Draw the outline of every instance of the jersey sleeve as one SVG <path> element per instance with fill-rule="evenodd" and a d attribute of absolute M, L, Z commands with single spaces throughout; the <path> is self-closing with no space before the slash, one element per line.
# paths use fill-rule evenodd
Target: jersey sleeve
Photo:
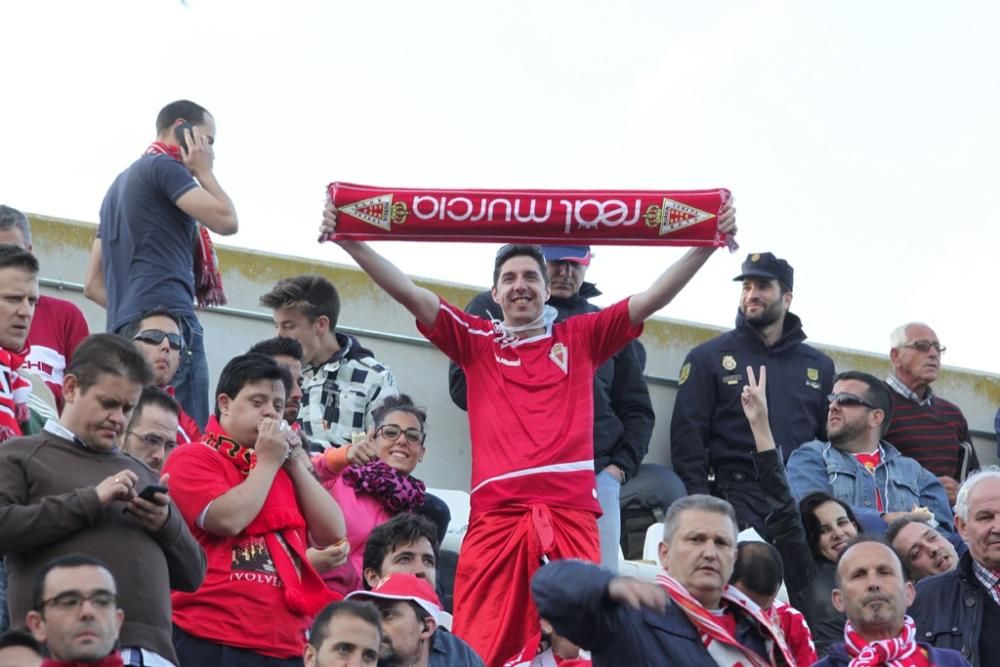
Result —
<path fill-rule="evenodd" d="M 227 464 L 221 460 L 213 449 L 201 443 L 191 443 L 179 447 L 170 455 L 164 467 L 164 473 L 170 473 L 169 485 L 170 496 L 181 512 L 189 526 L 196 526 L 197 519 L 210 502 L 223 495 L 233 487 L 226 479 L 222 466 Z"/>
<path fill-rule="evenodd" d="M 461 366 L 465 366 L 477 344 L 491 340 L 495 335 L 488 320 L 466 313 L 441 298 L 439 311 L 433 326 L 429 328 L 417 322 L 417 329 L 444 353 Z"/>
<path fill-rule="evenodd" d="M 600 366 L 631 341 L 639 337 L 643 330 L 643 323 L 633 327 L 630 321 L 628 309 L 628 299 L 625 299 L 604 310 L 572 317 L 566 320 L 581 328 L 588 341 L 595 366 Z"/>

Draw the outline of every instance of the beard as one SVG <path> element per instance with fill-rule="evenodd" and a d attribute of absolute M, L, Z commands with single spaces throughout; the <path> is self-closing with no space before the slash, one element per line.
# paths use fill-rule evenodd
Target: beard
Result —
<path fill-rule="evenodd" d="M 748 314 L 745 305 L 741 308 L 746 322 L 756 329 L 760 330 L 773 324 L 781 319 L 784 313 L 781 299 L 773 301 L 769 306 L 762 309 L 760 313 L 752 316 Z"/>
<path fill-rule="evenodd" d="M 849 441 L 861 435 L 865 430 L 865 426 L 860 423 L 852 423 L 842 419 L 840 429 L 836 432 L 831 432 L 828 425 L 828 437 L 830 442 L 835 446 Z"/>

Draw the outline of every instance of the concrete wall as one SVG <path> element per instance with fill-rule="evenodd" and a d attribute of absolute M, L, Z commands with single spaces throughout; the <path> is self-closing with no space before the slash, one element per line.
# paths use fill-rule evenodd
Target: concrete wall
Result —
<path fill-rule="evenodd" d="M 447 358 L 419 336 L 410 315 L 381 291 L 357 268 L 218 246 L 229 307 L 202 314 L 211 373 L 215 378 L 228 359 L 244 351 L 254 342 L 274 335 L 269 312 L 257 307 L 257 299 L 280 278 L 305 273 L 323 274 L 336 284 L 343 300 L 340 328 L 354 334 L 395 372 L 401 389 L 429 409 L 427 455 L 417 474 L 431 486 L 468 489 L 469 469 L 468 429 L 466 415 L 452 404 L 447 392 Z M 34 249 L 42 265 L 43 292 L 69 299 L 82 307 L 93 331 L 104 331 L 104 310 L 85 300 L 80 289 L 95 230 L 95 225 L 32 215 Z M 693 346 L 718 334 L 720 329 L 657 318 L 648 322 L 642 339 L 648 351 L 647 371 L 657 421 L 647 461 L 669 463 L 669 421 L 673 405 L 677 374 L 685 353 Z M 960 405 L 976 435 L 976 446 L 982 462 L 997 462 L 997 450 L 992 432 L 993 416 L 1000 402 L 1000 377 L 966 369 L 944 368 L 934 390 Z M 884 376 L 889 370 L 888 357 L 817 344 L 834 358 L 837 369 L 857 369 Z M 481 289 L 431 281 L 418 281 L 450 301 L 463 306 Z"/>

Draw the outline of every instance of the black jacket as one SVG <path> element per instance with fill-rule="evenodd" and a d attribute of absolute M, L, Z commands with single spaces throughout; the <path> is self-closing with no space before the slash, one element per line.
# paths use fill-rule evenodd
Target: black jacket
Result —
<path fill-rule="evenodd" d="M 718 667 L 714 659 L 710 657 L 695 627 L 677 605 L 670 603 L 664 612 L 645 609 L 638 610 L 607 600 L 607 588 L 614 575 L 593 564 L 575 560 L 553 561 L 539 569 L 532 579 L 532 592 L 540 616 L 550 622 L 558 633 L 584 649 L 591 650 L 594 667 L 608 666 L 651 667 Z M 763 637 L 754 620 L 738 613 L 736 639 L 762 656 L 767 655 Z"/>
<path fill-rule="evenodd" d="M 846 617 L 832 605 L 832 591 L 835 586 L 836 565 L 825 559 L 816 557 L 809 546 L 799 510 L 790 489 L 782 462 L 776 450 L 753 454 L 759 476 L 760 484 L 769 505 L 766 523 L 769 534 L 782 559 L 785 583 L 791 605 L 802 612 L 810 628 L 817 653 L 821 657 L 827 654 L 831 646 L 842 641 Z"/>
<path fill-rule="evenodd" d="M 643 377 L 645 353 L 638 341 L 632 341 L 596 370 L 594 385 L 594 448 L 595 470 L 599 471 L 613 463 L 623 470 L 627 479 L 634 476 L 647 451 L 655 420 L 646 383 Z M 584 282 L 577 296 L 566 299 L 553 297 L 547 302 L 559 312 L 557 321 L 562 321 L 571 316 L 601 310 L 586 300 L 601 294 L 592 283 Z M 455 363 L 451 363 L 449 371 L 449 389 L 453 402 L 463 410 L 467 410 L 466 381 L 463 371 Z M 483 317 L 502 319 L 500 308 L 492 299 L 490 292 L 486 291 L 477 295 L 466 308 L 466 312 Z"/>
<path fill-rule="evenodd" d="M 786 460 L 791 452 L 804 442 L 826 439 L 827 395 L 831 392 L 834 376 L 834 363 L 828 356 L 804 343 L 806 337 L 798 317 L 790 313 L 785 315 L 783 336 L 770 349 L 739 312 L 735 329 L 695 347 L 687 355 L 681 369 L 671 425 L 671 458 L 673 468 L 684 482 L 689 493 L 709 493 L 708 475 L 710 471 L 739 472 L 752 475 L 754 471 L 751 455 L 755 447 L 750 429 L 740 403 L 740 393 L 746 381 L 746 366 L 752 366 L 756 374 L 761 365 L 767 366 L 771 430 Z"/>
<path fill-rule="evenodd" d="M 936 575 L 920 580 L 916 587 L 916 597 L 908 612 L 915 621 L 919 638 L 935 646 L 958 650 L 976 667 L 992 667 L 1000 664 L 1000 655 L 980 656 L 980 643 L 987 594 L 973 572 L 971 555 L 967 553 L 960 558 L 958 567 L 953 571 Z M 989 632 L 1000 632 L 1000 628 L 990 628 Z"/>

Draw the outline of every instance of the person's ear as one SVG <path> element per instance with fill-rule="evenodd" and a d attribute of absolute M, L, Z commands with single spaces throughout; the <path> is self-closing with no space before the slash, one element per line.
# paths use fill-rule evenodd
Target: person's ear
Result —
<path fill-rule="evenodd" d="M 906 581 L 905 586 L 905 594 L 906 606 L 908 609 L 913 602 L 915 597 L 915 587 L 911 581 Z"/>
<path fill-rule="evenodd" d="M 420 638 L 424 640 L 428 640 L 432 637 L 438 626 L 438 624 L 433 617 L 428 616 L 428 617 L 424 619 L 424 630 L 420 634 Z"/>
<path fill-rule="evenodd" d="M 661 567 L 664 569 L 668 569 L 667 566 L 667 558 L 670 547 L 666 541 L 661 541 L 658 546 L 658 555 Z"/>
<path fill-rule="evenodd" d="M 120 632 L 124 619 L 124 610 L 120 609 L 116 609 L 115 616 L 116 630 L 116 634 Z"/>
<path fill-rule="evenodd" d="M 27 628 L 37 641 L 44 644 L 46 640 L 45 625 L 44 617 L 37 611 L 33 610 L 28 612 L 25 618 L 25 623 Z"/>
<path fill-rule="evenodd" d="M 330 331 L 330 319 L 324 315 L 320 315 L 313 321 L 313 325 L 319 335 L 323 335 Z"/>
<path fill-rule="evenodd" d="M 217 398 L 217 403 L 220 415 L 227 415 L 232 399 L 228 395 L 224 394 L 219 394 Z"/>
<path fill-rule="evenodd" d="M 63 392 L 64 403 L 72 403 L 74 402 L 79 391 L 79 382 L 75 375 L 69 374 L 65 374 L 63 382 Z"/>
<path fill-rule="evenodd" d="M 845 613 L 846 608 L 841 591 L 835 587 L 832 592 L 832 601 L 833 605 L 838 612 Z"/>
<path fill-rule="evenodd" d="M 375 587 L 381 578 L 378 572 L 373 568 L 364 568 L 363 572 L 363 576 L 365 581 L 368 585 L 370 589 Z"/>
<path fill-rule="evenodd" d="M 311 644 L 307 642 L 304 649 L 303 656 L 304 667 L 315 667 L 316 654 L 316 650 Z"/>
<path fill-rule="evenodd" d="M 496 286 L 495 285 L 490 289 L 492 299 L 495 303 L 500 304 L 500 301 L 498 297 L 498 291 Z"/>

